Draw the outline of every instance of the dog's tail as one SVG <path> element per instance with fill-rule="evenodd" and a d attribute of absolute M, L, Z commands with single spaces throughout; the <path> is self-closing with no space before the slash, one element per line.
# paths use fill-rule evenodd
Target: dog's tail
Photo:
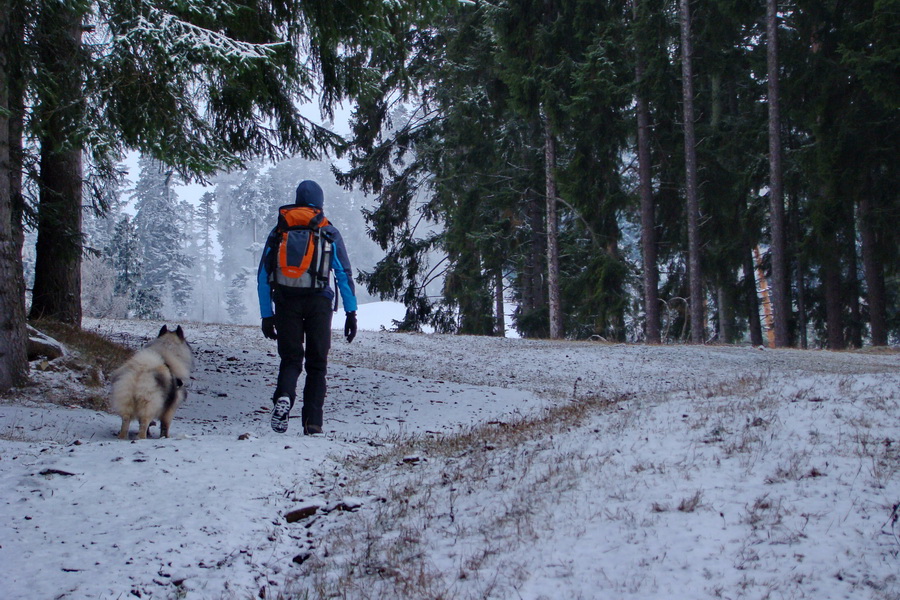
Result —
<path fill-rule="evenodd" d="M 155 373 L 156 381 L 160 389 L 165 391 L 165 398 L 163 412 L 167 412 L 177 403 L 179 390 L 184 387 L 184 381 L 174 375 L 168 364 L 164 364 L 168 372 L 168 377 L 160 372 Z"/>

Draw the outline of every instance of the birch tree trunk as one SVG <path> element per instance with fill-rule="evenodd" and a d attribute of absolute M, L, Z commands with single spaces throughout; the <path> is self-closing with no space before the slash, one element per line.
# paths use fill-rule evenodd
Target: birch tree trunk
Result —
<path fill-rule="evenodd" d="M 680 0 L 682 55 L 683 107 L 687 206 L 688 220 L 688 239 L 691 336 L 693 343 L 700 344 L 704 342 L 704 317 L 702 275 L 700 257 L 699 208 L 696 156 L 693 78 L 691 32 L 690 0 Z"/>

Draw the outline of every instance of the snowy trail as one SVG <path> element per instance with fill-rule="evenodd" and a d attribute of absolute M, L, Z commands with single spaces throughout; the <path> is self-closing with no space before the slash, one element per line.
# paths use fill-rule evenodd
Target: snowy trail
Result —
<path fill-rule="evenodd" d="M 276 574 L 290 563 L 298 544 L 281 516 L 297 504 L 340 495 L 341 468 L 336 458 L 382 444 L 379 440 L 400 435 L 448 432 L 483 421 L 537 409 L 545 403 L 529 392 L 448 383 L 353 366 L 341 361 L 352 356 L 338 351 L 330 365 L 325 437 L 303 437 L 295 418 L 285 436 L 273 433 L 269 425 L 270 398 L 277 361 L 273 344 L 262 339 L 254 327 L 224 326 L 186 326 L 196 359 L 188 399 L 175 416 L 170 439 L 124 442 L 116 439 L 119 417 L 102 412 L 43 404 L 38 399 L 0 406 L 0 437 L 0 464 L 0 558 L 4 598 L 115 598 L 136 592 L 146 596 L 171 593 L 173 583 L 202 597 L 219 597 L 236 584 Z M 146 322 L 90 323 L 109 337 L 133 347 L 141 346 L 160 325 Z"/>
<path fill-rule="evenodd" d="M 324 437 L 303 437 L 294 419 L 286 435 L 271 432 L 268 406 L 278 357 L 256 327 L 185 324 L 197 360 L 187 402 L 174 418 L 171 440 L 117 441 L 118 418 L 107 413 L 42 402 L 51 385 L 77 385 L 72 373 L 35 373 L 38 383 L 0 404 L 0 587 L 4 598 L 245 598 L 315 580 L 311 575 L 339 579 L 379 526 L 385 527 L 383 540 L 404 540 L 407 531 L 429 531 L 412 550 L 448 579 L 449 597 L 552 598 L 557 591 L 571 597 L 669 598 L 681 590 L 693 598 L 755 596 L 897 599 L 900 583 L 895 576 L 900 545 L 890 537 L 890 505 L 900 501 L 900 408 L 900 354 L 776 351 L 735 348 L 655 347 L 364 332 L 349 346 L 334 332 Z M 395 441 L 466 430 L 473 425 L 511 420 L 591 397 L 623 397 L 615 412 L 600 414 L 581 426 L 508 449 L 416 458 L 409 464 L 383 464 L 371 473 L 347 473 L 340 459 L 389 449 Z M 161 323 L 92 320 L 86 325 L 135 347 L 156 333 Z M 420 512 L 380 522 L 393 494 L 405 489 Z M 328 546 L 334 556 L 297 566 L 326 539 L 345 538 L 350 547 Z M 287 512 L 316 506 L 317 517 L 288 524 Z M 341 503 L 360 508 L 351 519 L 330 511 Z M 699 508 L 684 511 L 677 506 L 699 491 Z M 388 561 L 393 549 L 387 548 L 365 560 Z M 478 555 L 482 567 L 461 568 Z M 450 492 L 448 477 L 467 492 Z M 778 510 L 761 507 L 768 498 Z"/>

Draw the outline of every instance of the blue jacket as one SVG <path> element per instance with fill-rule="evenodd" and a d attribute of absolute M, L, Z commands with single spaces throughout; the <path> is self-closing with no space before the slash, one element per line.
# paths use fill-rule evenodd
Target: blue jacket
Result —
<path fill-rule="evenodd" d="M 334 244 L 333 248 L 331 269 L 334 273 L 345 311 L 354 313 L 357 309 L 357 303 L 350 259 L 341 235 L 337 228 L 329 224 L 321 229 L 331 235 Z M 277 227 L 270 232 L 260 260 L 257 279 L 257 287 L 261 317 L 266 318 L 274 315 L 272 296 L 269 280 L 268 263 L 267 257 L 274 247 L 275 231 Z M 313 181 L 304 181 L 298 186 L 296 204 L 313 206 L 321 209 L 323 205 L 323 194 L 321 188 Z M 318 294 L 334 300 L 334 290 L 330 287 L 326 287 Z"/>

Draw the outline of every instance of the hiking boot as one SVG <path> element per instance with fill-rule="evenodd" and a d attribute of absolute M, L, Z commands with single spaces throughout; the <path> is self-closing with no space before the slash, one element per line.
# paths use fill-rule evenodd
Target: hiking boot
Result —
<path fill-rule="evenodd" d="M 285 433 L 288 428 L 289 415 L 291 408 L 291 402 L 289 397 L 282 396 L 275 400 L 274 406 L 271 417 L 271 426 L 273 430 L 278 433 Z"/>
<path fill-rule="evenodd" d="M 322 434 L 323 432 L 322 426 L 318 425 L 308 424 L 304 426 L 304 435 L 313 435 Z"/>

